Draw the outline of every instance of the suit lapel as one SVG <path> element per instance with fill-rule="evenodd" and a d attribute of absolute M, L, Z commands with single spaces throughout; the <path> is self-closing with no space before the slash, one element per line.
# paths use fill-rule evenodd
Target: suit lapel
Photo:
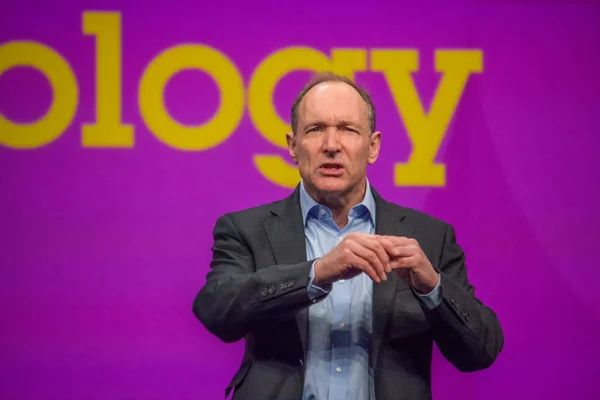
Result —
<path fill-rule="evenodd" d="M 307 261 L 306 251 L 305 236 L 299 198 L 299 186 L 297 186 L 293 194 L 281 202 L 275 204 L 271 210 L 272 216 L 262 220 L 264 230 L 272 249 L 276 264 L 298 264 Z M 296 314 L 296 321 L 298 328 L 304 354 L 306 355 L 308 335 L 308 309 L 305 308 Z"/>
<path fill-rule="evenodd" d="M 391 304 L 396 290 L 403 288 L 401 287 L 409 288 L 408 284 L 402 280 L 397 278 L 395 274 L 391 273 L 386 281 L 374 285 L 373 290 L 373 327 L 371 357 L 371 367 L 376 367 L 377 363 L 377 359 L 382 340 L 389 317 Z M 382 199 L 380 195 L 372 188 L 374 198 L 376 205 L 376 234 L 381 235 L 414 237 L 414 228 L 404 221 L 404 215 L 399 212 L 402 209 Z"/>

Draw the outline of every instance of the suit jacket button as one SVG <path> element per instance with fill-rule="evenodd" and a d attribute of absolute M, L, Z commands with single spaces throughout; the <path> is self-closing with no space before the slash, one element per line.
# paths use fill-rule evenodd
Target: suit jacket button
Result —
<path fill-rule="evenodd" d="M 293 280 L 289 280 L 287 283 L 288 288 L 290 288 L 294 286 L 295 284 L 295 280 L 291 279 Z"/>
<path fill-rule="evenodd" d="M 264 297 L 266 297 L 268 294 L 268 292 L 266 288 L 265 288 L 261 291 L 261 295 Z"/>
<path fill-rule="evenodd" d="M 288 288 L 288 286 L 286 282 L 282 282 L 284 283 L 281 283 L 280 288 L 280 290 L 284 290 Z"/>
<path fill-rule="evenodd" d="M 269 285 L 268 289 L 268 293 L 271 294 L 273 294 L 275 291 L 275 286 L 273 285 Z"/>

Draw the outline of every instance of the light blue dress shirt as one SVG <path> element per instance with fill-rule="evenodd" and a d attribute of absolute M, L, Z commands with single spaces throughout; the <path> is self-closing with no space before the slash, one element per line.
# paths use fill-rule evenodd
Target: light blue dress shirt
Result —
<path fill-rule="evenodd" d="M 309 308 L 309 328 L 303 400 L 375 400 L 372 371 L 369 366 L 369 359 L 372 331 L 372 304 L 373 282 L 364 272 L 349 280 L 339 280 L 326 289 L 313 285 L 314 263 L 310 273 L 309 296 L 315 301 Z M 364 200 L 350 210 L 347 225 L 341 230 L 333 220 L 331 210 L 327 207 L 319 204 L 309 196 L 302 183 L 300 189 L 300 202 L 304 223 L 307 259 L 317 259 L 328 253 L 349 233 L 375 234 L 376 208 L 375 201 L 368 182 Z M 418 296 L 426 307 L 435 307 L 441 300 L 439 283 L 431 293 Z"/>

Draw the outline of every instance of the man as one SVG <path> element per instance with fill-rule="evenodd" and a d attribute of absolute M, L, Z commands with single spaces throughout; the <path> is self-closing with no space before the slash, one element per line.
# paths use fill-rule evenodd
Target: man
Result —
<path fill-rule="evenodd" d="M 319 74 L 299 94 L 292 108 L 292 132 L 287 134 L 289 153 L 298 166 L 302 180 L 291 196 L 281 201 L 222 216 L 217 222 L 214 231 L 213 259 L 206 283 L 194 300 L 193 311 L 208 330 L 227 343 L 246 338 L 245 352 L 241 365 L 226 391 L 234 390 L 233 399 L 399 400 L 431 398 L 431 353 L 434 340 L 446 359 L 461 371 L 474 371 L 490 367 L 503 347 L 503 335 L 495 313 L 474 296 L 474 289 L 467 280 L 463 251 L 456 243 L 453 228 L 445 223 L 422 213 L 386 202 L 369 184 L 365 170 L 378 158 L 382 133 L 375 131 L 375 111 L 369 95 L 348 79 L 331 74 Z"/>

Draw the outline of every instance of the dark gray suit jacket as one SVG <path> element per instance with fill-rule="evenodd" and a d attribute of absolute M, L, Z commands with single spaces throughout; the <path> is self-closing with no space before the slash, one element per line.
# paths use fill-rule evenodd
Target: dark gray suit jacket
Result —
<path fill-rule="evenodd" d="M 238 212 L 229 213 L 219 218 L 214 229 L 213 259 L 206 283 L 194 299 L 193 312 L 208 330 L 226 343 L 246 338 L 245 353 L 239 369 L 226 390 L 226 395 L 234 388 L 234 400 L 300 400 L 302 396 L 308 328 L 308 307 L 312 304 L 307 292 L 309 272 L 313 260 L 307 260 L 298 188 L 284 200 Z M 386 281 L 373 286 L 373 330 L 370 361 L 374 374 L 376 400 L 431 399 L 431 365 L 432 345 L 434 341 L 446 359 L 461 371 L 476 371 L 491 365 L 503 347 L 503 333 L 495 313 L 474 296 L 474 288 L 467 280 L 464 253 L 456 242 L 453 227 L 428 215 L 387 202 L 372 188 L 377 208 L 376 234 L 414 237 L 432 264 L 441 274 L 442 302 L 436 309 L 428 310 L 423 307 L 408 284 L 391 273 Z"/>

